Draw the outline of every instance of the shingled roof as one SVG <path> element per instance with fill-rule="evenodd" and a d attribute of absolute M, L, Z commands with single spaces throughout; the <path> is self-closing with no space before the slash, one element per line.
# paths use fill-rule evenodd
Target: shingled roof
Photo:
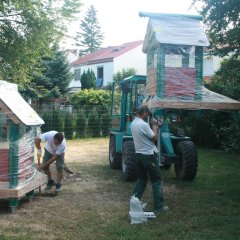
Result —
<path fill-rule="evenodd" d="M 123 45 L 117 46 L 111 46 L 106 48 L 102 48 L 79 59 L 70 64 L 72 65 L 88 65 L 98 63 L 109 62 L 113 61 L 113 59 L 121 55 L 126 53 L 131 50 L 143 44 L 143 42 L 141 39 L 140 41 L 136 41 L 122 44 Z"/>

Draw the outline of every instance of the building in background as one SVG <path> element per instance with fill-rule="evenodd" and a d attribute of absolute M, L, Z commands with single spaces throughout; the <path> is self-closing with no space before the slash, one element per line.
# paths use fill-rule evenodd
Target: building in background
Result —
<path fill-rule="evenodd" d="M 223 59 L 217 56 L 215 56 L 211 54 L 208 52 L 206 52 L 204 56 L 203 65 L 203 75 L 205 83 L 210 81 L 212 77 L 215 73 L 220 67 L 221 62 Z"/>
<path fill-rule="evenodd" d="M 107 85 L 113 81 L 113 76 L 116 72 L 120 71 L 125 68 L 133 68 L 137 70 L 137 74 L 146 75 L 146 55 L 142 51 L 143 41 L 134 41 L 117 46 L 113 46 L 105 48 L 102 48 L 79 59 L 71 63 L 72 68 L 74 73 L 74 78 L 70 84 L 71 91 L 75 91 L 81 88 L 80 82 L 81 74 L 89 69 L 94 71 L 96 78 L 96 84 L 97 88 L 101 88 Z"/>

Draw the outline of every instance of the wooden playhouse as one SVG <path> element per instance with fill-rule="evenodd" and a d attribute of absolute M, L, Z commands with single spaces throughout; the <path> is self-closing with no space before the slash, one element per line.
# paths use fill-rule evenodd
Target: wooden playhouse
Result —
<path fill-rule="evenodd" d="M 143 52 L 147 54 L 147 103 L 150 108 L 162 108 L 187 109 L 191 110 L 198 109 L 214 109 L 218 110 L 223 109 L 240 109 L 240 103 L 229 98 L 211 91 L 205 88 L 203 82 L 203 57 L 204 47 L 209 46 L 209 42 L 204 30 L 202 23 L 202 17 L 189 15 L 169 14 L 148 13 L 140 12 L 140 16 L 145 17 L 149 17 L 149 21 L 143 46 Z"/>
<path fill-rule="evenodd" d="M 26 194 L 29 198 L 33 197 L 35 189 L 43 184 L 47 181 L 47 177 L 35 168 L 34 153 L 34 139 L 40 125 L 44 124 L 44 122 L 38 115 L 21 96 L 18 92 L 17 85 L 8 83 L 4 81 L 0 81 L 0 199 L 9 199 L 9 206 L 14 210 L 18 205 L 19 199 Z"/>

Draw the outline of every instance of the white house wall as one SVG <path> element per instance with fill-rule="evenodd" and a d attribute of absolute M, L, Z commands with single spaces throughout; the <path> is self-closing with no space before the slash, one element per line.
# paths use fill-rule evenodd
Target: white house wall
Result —
<path fill-rule="evenodd" d="M 204 56 L 203 67 L 203 76 L 207 76 L 211 77 L 219 68 L 222 60 L 223 59 L 217 56 L 206 56 L 205 58 Z"/>
<path fill-rule="evenodd" d="M 107 62 L 105 63 L 101 63 L 97 64 L 87 65 L 81 66 L 81 73 L 82 75 L 83 71 L 87 71 L 88 69 L 93 70 L 93 73 L 94 71 L 96 78 L 97 76 L 97 68 L 99 67 L 103 67 L 104 69 L 104 74 L 103 72 L 104 78 L 103 86 L 105 86 L 110 82 L 112 82 L 113 74 L 114 74 L 113 69 L 113 62 Z M 77 69 L 76 67 L 75 69 Z"/>
<path fill-rule="evenodd" d="M 146 75 L 146 53 L 145 55 L 142 51 L 142 45 L 141 45 L 126 53 L 121 55 L 118 57 L 114 59 L 114 73 L 118 72 L 116 71 L 120 71 L 124 68 L 134 68 L 137 70 L 137 74 L 142 75 Z"/>

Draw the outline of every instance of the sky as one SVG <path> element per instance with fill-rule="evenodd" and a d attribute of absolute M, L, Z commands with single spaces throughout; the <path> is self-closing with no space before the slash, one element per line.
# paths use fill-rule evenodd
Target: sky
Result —
<path fill-rule="evenodd" d="M 104 33 L 104 38 L 103 47 L 120 45 L 127 42 L 135 41 L 144 39 L 145 34 L 147 26 L 148 18 L 143 18 L 139 17 L 139 11 L 149 12 L 166 13 L 193 14 L 195 15 L 199 13 L 197 11 L 194 7 L 190 8 L 193 0 L 82 0 L 83 5 L 81 8 L 81 12 L 77 21 L 69 25 L 68 32 L 69 36 L 75 36 L 78 30 L 81 19 L 84 17 L 86 11 L 90 5 L 94 5 L 97 11 L 97 17 L 103 33 Z M 75 42 L 69 38 L 65 40 L 61 45 L 65 48 L 74 48 L 75 46 L 71 44 Z"/>

